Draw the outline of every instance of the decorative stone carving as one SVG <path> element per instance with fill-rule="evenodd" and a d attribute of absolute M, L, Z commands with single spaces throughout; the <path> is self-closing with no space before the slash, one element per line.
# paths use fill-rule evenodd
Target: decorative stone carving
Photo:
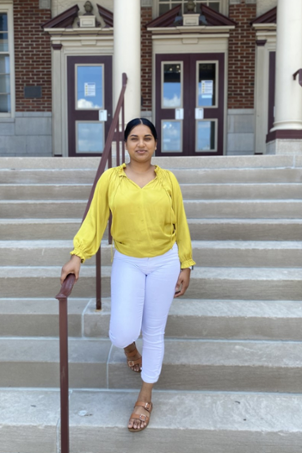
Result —
<path fill-rule="evenodd" d="M 195 7 L 196 5 L 194 1 L 192 0 L 188 0 L 187 5 L 187 11 L 189 14 L 194 12 L 195 11 Z"/>

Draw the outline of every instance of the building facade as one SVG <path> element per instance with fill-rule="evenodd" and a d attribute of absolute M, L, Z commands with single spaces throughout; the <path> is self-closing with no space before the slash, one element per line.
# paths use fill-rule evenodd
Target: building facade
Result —
<path fill-rule="evenodd" d="M 177 0 L 91 0 L 0 0 L 0 156 L 85 156 L 101 154 L 119 93 L 121 88 L 121 76 L 124 71 L 128 77 L 126 96 L 126 120 L 140 115 L 149 118 L 156 124 L 159 134 L 157 154 L 161 156 L 210 156 L 257 154 L 302 154 L 302 1 L 292 0 L 290 6 L 286 0 Z"/>

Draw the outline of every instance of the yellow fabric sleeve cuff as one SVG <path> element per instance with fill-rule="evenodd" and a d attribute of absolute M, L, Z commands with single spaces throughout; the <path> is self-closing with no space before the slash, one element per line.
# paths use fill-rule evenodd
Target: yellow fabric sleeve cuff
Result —
<path fill-rule="evenodd" d="M 183 261 L 181 264 L 181 269 L 185 269 L 191 267 L 189 266 L 193 266 L 196 265 L 195 261 L 192 259 L 188 259 L 190 260 Z"/>

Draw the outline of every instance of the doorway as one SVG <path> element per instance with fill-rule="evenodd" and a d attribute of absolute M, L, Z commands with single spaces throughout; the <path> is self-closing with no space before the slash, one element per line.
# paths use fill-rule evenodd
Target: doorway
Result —
<path fill-rule="evenodd" d="M 67 56 L 67 63 L 68 125 L 68 156 L 93 156 L 102 155 L 112 116 L 112 56 Z"/>
<path fill-rule="evenodd" d="M 225 53 L 203 53 L 201 54 L 157 54 L 156 59 L 156 125 L 158 132 L 158 141 L 157 156 L 169 156 L 223 155 L 224 133 L 225 83 Z"/>

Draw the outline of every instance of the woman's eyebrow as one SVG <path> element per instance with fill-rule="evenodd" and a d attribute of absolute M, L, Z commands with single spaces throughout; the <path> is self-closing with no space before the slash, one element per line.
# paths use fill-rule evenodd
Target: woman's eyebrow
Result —
<path fill-rule="evenodd" d="M 150 137 L 153 135 L 151 134 L 148 134 L 144 135 L 144 137 Z M 137 139 L 138 135 L 132 134 L 131 134 L 130 137 L 136 137 Z"/>

